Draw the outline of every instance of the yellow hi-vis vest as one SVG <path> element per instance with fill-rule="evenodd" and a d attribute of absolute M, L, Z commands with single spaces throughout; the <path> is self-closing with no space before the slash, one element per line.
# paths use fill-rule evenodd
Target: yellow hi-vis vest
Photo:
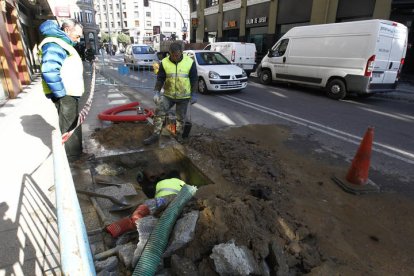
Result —
<path fill-rule="evenodd" d="M 164 95 L 171 98 L 176 99 L 186 99 L 191 97 L 191 86 L 189 76 L 190 70 L 194 61 L 188 56 L 184 55 L 183 58 L 177 65 L 170 61 L 169 57 L 167 57 L 162 60 L 162 64 L 166 74 L 166 79 L 164 85 Z"/>
<path fill-rule="evenodd" d="M 167 196 L 173 194 L 177 194 L 186 183 L 183 181 L 179 179 L 175 178 L 169 178 L 171 179 L 166 179 L 158 182 L 156 186 L 156 190 L 155 195 L 156 198 Z"/>
<path fill-rule="evenodd" d="M 79 97 L 83 95 L 84 91 L 83 64 L 81 59 L 78 53 L 75 48 L 64 41 L 58 38 L 52 37 L 46 37 L 40 44 L 38 49 L 42 49 L 42 46 L 47 43 L 55 43 L 62 47 L 68 54 L 68 56 L 63 62 L 62 66 L 60 70 L 60 74 L 67 96 L 75 96 Z M 42 83 L 43 89 L 45 94 L 50 94 L 52 92 L 46 82 L 42 78 Z M 38 55 L 40 56 L 42 55 L 42 51 L 40 50 Z"/>

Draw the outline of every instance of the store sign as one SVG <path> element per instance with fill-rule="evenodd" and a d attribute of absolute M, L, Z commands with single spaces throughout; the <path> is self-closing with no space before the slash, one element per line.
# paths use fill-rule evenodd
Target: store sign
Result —
<path fill-rule="evenodd" d="M 232 28 L 237 27 L 237 21 L 235 20 L 230 20 L 232 21 L 227 21 L 223 22 L 224 26 L 224 28 Z"/>
<path fill-rule="evenodd" d="M 191 18 L 191 26 L 195 28 L 199 27 L 198 26 L 198 22 L 199 24 L 198 18 Z"/>
<path fill-rule="evenodd" d="M 267 23 L 267 17 L 265 16 L 261 17 L 251 18 L 246 19 L 246 25 L 256 24 Z"/>

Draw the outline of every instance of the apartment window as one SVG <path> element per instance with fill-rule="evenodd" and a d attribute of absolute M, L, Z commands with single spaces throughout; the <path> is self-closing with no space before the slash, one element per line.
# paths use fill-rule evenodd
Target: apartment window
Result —
<path fill-rule="evenodd" d="M 140 20 L 136 20 L 134 21 L 135 23 L 135 27 L 139 27 L 140 26 L 139 21 Z"/>
<path fill-rule="evenodd" d="M 206 7 L 209 7 L 218 5 L 219 1 L 217 0 L 207 0 L 206 3 Z"/>
<path fill-rule="evenodd" d="M 127 18 L 127 13 L 125 12 L 123 12 L 123 18 Z"/>
<path fill-rule="evenodd" d="M 170 27 L 170 22 L 165 22 L 165 27 Z"/>
<path fill-rule="evenodd" d="M 106 5 L 103 5 L 102 8 L 105 12 L 106 10 Z"/>
<path fill-rule="evenodd" d="M 128 26 L 127 25 L 127 21 L 124 21 L 124 27 L 127 28 Z"/>
<path fill-rule="evenodd" d="M 86 23 L 92 23 L 93 21 L 92 11 L 87 11 L 89 10 L 85 11 Z"/>
<path fill-rule="evenodd" d="M 107 22 L 103 23 L 105 24 L 105 28 L 109 27 L 108 26 L 108 23 Z"/>
<path fill-rule="evenodd" d="M 109 9 L 112 10 L 113 10 L 113 5 L 111 4 L 109 4 Z"/>
<path fill-rule="evenodd" d="M 121 18 L 120 17 L 120 13 L 118 12 L 115 14 L 117 15 L 117 19 Z"/>
<path fill-rule="evenodd" d="M 126 10 L 126 4 L 124 3 L 122 3 L 122 6 L 123 10 Z"/>
<path fill-rule="evenodd" d="M 111 27 L 114 28 L 114 22 L 111 22 Z"/>
<path fill-rule="evenodd" d="M 134 11 L 134 17 L 138 18 L 139 16 L 139 12 L 138 11 Z"/>
<path fill-rule="evenodd" d="M 151 12 L 146 12 L 146 17 L 151 17 Z"/>
<path fill-rule="evenodd" d="M 80 22 L 83 22 L 83 12 L 81 11 L 77 12 L 75 12 L 74 15 L 76 20 Z"/>
<path fill-rule="evenodd" d="M 121 25 L 121 24 L 118 20 L 117 24 L 117 28 L 118 26 L 120 29 Z"/>
<path fill-rule="evenodd" d="M 135 4 L 134 9 L 138 9 L 139 7 L 140 6 L 136 5 Z"/>
<path fill-rule="evenodd" d="M 146 27 L 151 27 L 152 26 L 151 21 L 146 21 Z"/>
<path fill-rule="evenodd" d="M 116 10 L 119 10 L 119 6 L 120 8 L 119 4 L 116 4 Z"/>

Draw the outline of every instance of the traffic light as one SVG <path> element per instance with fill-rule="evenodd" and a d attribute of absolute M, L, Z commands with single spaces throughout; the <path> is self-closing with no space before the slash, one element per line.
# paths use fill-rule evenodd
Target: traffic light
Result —
<path fill-rule="evenodd" d="M 149 0 L 143 0 L 144 2 L 144 7 L 149 7 Z"/>

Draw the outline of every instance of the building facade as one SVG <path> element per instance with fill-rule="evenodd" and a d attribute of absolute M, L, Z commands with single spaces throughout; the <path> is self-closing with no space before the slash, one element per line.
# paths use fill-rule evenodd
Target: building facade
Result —
<path fill-rule="evenodd" d="M 274 43 L 290 29 L 297 26 L 369 19 L 389 19 L 393 0 L 189 0 L 191 13 L 191 24 L 190 31 L 192 35 L 192 42 L 234 41 L 251 42 L 256 43 L 258 58 L 262 57 Z M 414 2 L 414 1 L 401 1 L 405 2 Z M 408 24 L 404 20 L 403 24 Z"/>
<path fill-rule="evenodd" d="M 118 44 L 116 38 L 117 34 L 123 33 L 128 35 L 133 43 L 141 43 L 152 44 L 155 35 L 161 33 L 167 38 L 176 35 L 177 38 L 181 38 L 184 24 L 188 27 L 190 22 L 189 5 L 188 0 L 179 0 L 172 3 L 174 7 L 167 5 L 149 1 L 149 6 L 145 7 L 142 0 L 121 1 L 119 0 L 95 0 L 96 20 L 102 32 L 111 35 L 112 43 Z M 165 1 L 167 4 L 172 1 Z"/>

